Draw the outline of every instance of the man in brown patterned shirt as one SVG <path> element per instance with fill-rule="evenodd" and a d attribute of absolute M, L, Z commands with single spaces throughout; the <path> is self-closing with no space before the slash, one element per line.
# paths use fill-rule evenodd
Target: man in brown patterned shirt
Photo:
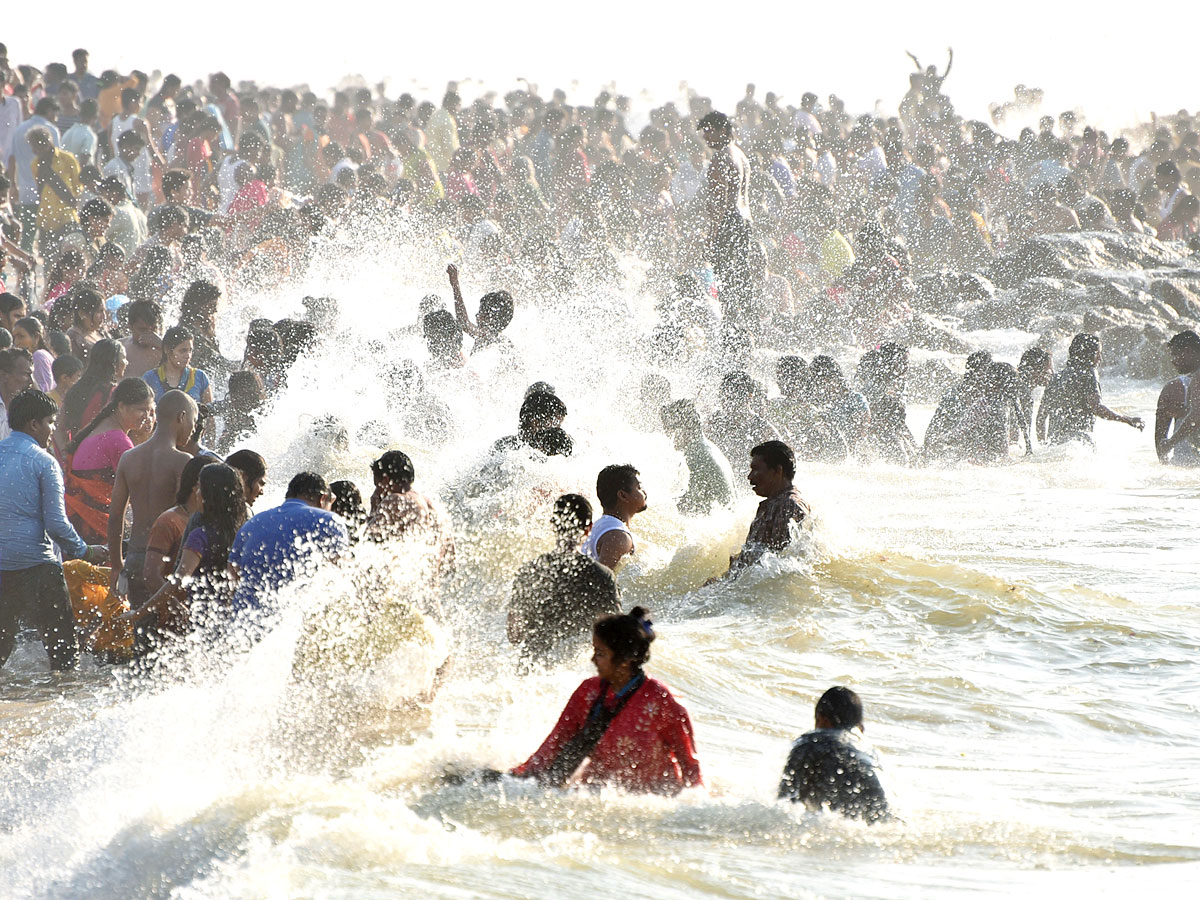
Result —
<path fill-rule="evenodd" d="M 794 454 L 783 441 L 773 440 L 755 446 L 752 450 L 748 479 L 757 495 L 764 498 L 749 529 L 746 541 L 741 552 L 731 558 L 729 571 L 723 577 L 735 576 L 747 567 L 758 561 L 767 551 L 778 551 L 787 547 L 792 541 L 791 524 L 801 525 L 810 515 L 809 507 L 793 484 L 795 472 Z M 708 583 L 719 580 L 713 577 Z"/>

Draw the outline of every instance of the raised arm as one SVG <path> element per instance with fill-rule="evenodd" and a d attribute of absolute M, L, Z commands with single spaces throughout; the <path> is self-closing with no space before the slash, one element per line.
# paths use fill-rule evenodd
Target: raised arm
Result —
<path fill-rule="evenodd" d="M 459 274 L 457 266 L 452 263 L 447 266 L 447 273 L 454 297 L 455 311 L 456 318 L 463 332 L 474 338 L 478 336 L 479 330 L 476 325 L 471 322 L 463 297 L 459 280 Z"/>

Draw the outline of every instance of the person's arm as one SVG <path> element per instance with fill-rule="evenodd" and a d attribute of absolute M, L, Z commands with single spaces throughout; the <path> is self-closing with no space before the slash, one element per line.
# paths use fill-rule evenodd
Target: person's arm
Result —
<path fill-rule="evenodd" d="M 39 470 L 39 475 L 43 525 L 46 533 L 60 549 L 64 559 L 88 558 L 92 561 L 99 558 L 100 554 L 93 552 L 77 532 L 67 518 L 64 499 L 65 491 L 61 471 L 57 462 L 50 460 Z"/>
<path fill-rule="evenodd" d="M 125 459 L 124 455 L 117 464 L 108 519 L 107 539 L 111 569 L 110 576 L 110 586 L 115 595 L 118 581 L 124 565 L 122 544 L 124 533 L 124 518 L 129 499 L 129 491 Z"/>
<path fill-rule="evenodd" d="M 673 699 L 667 711 L 667 716 L 659 733 L 664 744 L 675 758 L 679 766 L 685 786 L 692 787 L 704 784 L 696 752 L 693 727 L 686 709 Z"/>
<path fill-rule="evenodd" d="M 1144 429 L 1144 421 L 1139 417 L 1122 415 L 1110 409 L 1102 403 L 1100 396 L 1096 393 L 1092 395 L 1091 404 L 1093 414 L 1102 419 L 1119 422 L 1141 430 Z"/>
<path fill-rule="evenodd" d="M 510 644 L 519 645 L 524 643 L 528 630 L 527 611 L 528 595 L 529 591 L 524 582 L 525 571 L 519 571 L 514 579 L 510 593 L 510 597 L 506 620 L 506 633 Z"/>
<path fill-rule="evenodd" d="M 589 697 L 589 681 L 585 681 L 578 687 L 569 700 L 554 728 L 534 754 L 526 761 L 509 771 L 515 777 L 539 777 L 549 769 L 568 740 L 580 731 L 584 725 L 593 697 Z M 600 690 L 606 690 L 605 685 L 601 681 Z"/>
<path fill-rule="evenodd" d="M 1176 418 L 1180 409 L 1181 386 L 1178 381 L 1173 381 L 1163 388 L 1158 399 L 1156 410 L 1154 435 L 1155 447 L 1160 462 L 1167 462 L 1170 450 L 1170 446 L 1167 442 L 1172 421 Z"/>
<path fill-rule="evenodd" d="M 198 568 L 201 557 L 195 550 L 184 548 L 181 552 L 175 571 L 141 607 L 123 614 L 122 618 L 139 621 L 151 614 L 156 614 L 160 621 L 166 620 L 172 602 L 179 602 L 183 586 Z"/>
<path fill-rule="evenodd" d="M 614 572 L 623 557 L 634 550 L 634 544 L 630 535 L 625 531 L 614 529 L 601 536 L 596 545 L 598 561 Z"/>
<path fill-rule="evenodd" d="M 456 318 L 463 332 L 474 338 L 478 337 L 479 331 L 477 326 L 471 322 L 463 297 L 460 285 L 458 267 L 453 264 L 449 264 L 446 270 L 454 296 L 455 312 Z"/>
<path fill-rule="evenodd" d="M 1051 406 L 1050 401 L 1053 389 L 1053 383 L 1044 390 L 1039 406 L 1036 419 L 1036 433 L 1039 443 L 1044 443 L 1046 439 L 1047 427 L 1047 422 L 1050 414 Z"/>

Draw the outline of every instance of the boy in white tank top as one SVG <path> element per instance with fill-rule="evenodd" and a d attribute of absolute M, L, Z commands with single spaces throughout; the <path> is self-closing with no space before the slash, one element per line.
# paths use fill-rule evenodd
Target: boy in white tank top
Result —
<path fill-rule="evenodd" d="M 635 551 L 634 539 L 629 526 L 632 517 L 647 508 L 647 495 L 639 481 L 639 472 L 630 464 L 606 466 L 598 475 L 596 491 L 604 514 L 594 522 L 581 550 L 585 555 L 615 571 L 622 559 Z"/>

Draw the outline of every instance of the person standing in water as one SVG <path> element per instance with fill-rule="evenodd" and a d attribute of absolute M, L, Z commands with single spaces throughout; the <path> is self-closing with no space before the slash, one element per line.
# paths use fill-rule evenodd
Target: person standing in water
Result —
<path fill-rule="evenodd" d="M 733 498 L 733 477 L 730 465 L 719 447 L 705 437 L 700 418 L 691 399 L 681 399 L 664 406 L 660 412 L 663 428 L 672 438 L 676 450 L 683 453 L 689 476 L 686 492 L 676 501 L 679 511 L 685 515 L 708 515 L 715 506 L 729 506 Z"/>
<path fill-rule="evenodd" d="M 714 583 L 724 577 L 735 576 L 758 560 L 768 551 L 781 551 L 792 542 L 792 524 L 802 525 L 810 515 L 810 509 L 794 485 L 795 465 L 793 452 L 785 443 L 772 440 L 754 447 L 751 451 L 748 479 L 755 493 L 763 499 L 750 526 L 744 546 L 739 554 L 731 558 L 729 568 L 725 575 L 712 578 L 706 584 Z"/>
<path fill-rule="evenodd" d="M 569 782 L 620 787 L 632 792 L 672 794 L 703 783 L 689 715 L 664 685 L 643 672 L 655 634 L 646 610 L 636 606 L 629 614 L 608 616 L 597 621 L 593 630 L 594 663 L 598 676 L 584 681 L 575 691 L 549 736 L 528 760 L 509 772 L 518 778 L 534 778 L 546 785 L 560 788 Z"/>
<path fill-rule="evenodd" d="M 633 516 L 647 509 L 647 495 L 640 483 L 638 470 L 629 464 L 605 466 L 597 477 L 596 491 L 602 507 L 602 516 L 595 521 L 583 545 L 583 551 L 586 556 L 614 571 L 626 555 L 632 555 L 636 549 L 632 533 L 629 526 Z"/>
<path fill-rule="evenodd" d="M 577 494 L 565 494 L 555 501 L 551 522 L 556 538 L 556 548 L 523 565 L 514 577 L 507 619 L 507 633 L 510 642 L 520 648 L 523 654 L 536 660 L 543 660 L 569 639 L 584 637 L 597 617 L 620 612 L 619 593 L 613 572 L 581 553 L 578 548 L 592 526 L 592 508 L 587 499 Z"/>
<path fill-rule="evenodd" d="M 1077 440 L 1093 445 L 1092 433 L 1096 417 L 1119 422 L 1141 430 L 1145 427 L 1140 417 L 1120 415 L 1103 404 L 1096 370 L 1101 358 L 1101 342 L 1095 334 L 1082 333 L 1074 336 L 1069 348 L 1068 359 L 1063 371 L 1054 377 L 1045 391 L 1037 416 L 1037 428 L 1039 440 L 1044 436 L 1052 443 L 1064 443 Z"/>
<path fill-rule="evenodd" d="M 863 732 L 863 713 L 861 700 L 852 689 L 836 686 L 827 690 L 817 702 L 815 710 L 815 730 L 806 733 L 794 743 L 786 763 L 778 794 L 778 798 L 804 804 L 814 811 L 827 808 L 849 817 L 873 823 L 891 818 L 886 796 L 878 777 L 876 760 L 854 742 L 853 728 Z"/>
<path fill-rule="evenodd" d="M 1160 393 L 1157 405 L 1155 427 L 1155 446 L 1159 461 L 1179 466 L 1200 467 L 1200 338 L 1195 331 L 1187 330 L 1177 334 L 1167 342 L 1166 347 L 1173 365 L 1180 375 L 1165 386 Z"/>
<path fill-rule="evenodd" d="M 752 290 L 750 255 L 752 232 L 752 220 L 749 196 L 750 164 L 745 154 L 733 140 L 732 122 L 725 114 L 713 111 L 707 114 L 698 122 L 698 129 L 713 153 L 707 172 L 706 193 L 708 217 L 708 240 L 707 249 L 719 287 L 721 301 L 727 323 L 736 324 L 749 314 Z"/>

